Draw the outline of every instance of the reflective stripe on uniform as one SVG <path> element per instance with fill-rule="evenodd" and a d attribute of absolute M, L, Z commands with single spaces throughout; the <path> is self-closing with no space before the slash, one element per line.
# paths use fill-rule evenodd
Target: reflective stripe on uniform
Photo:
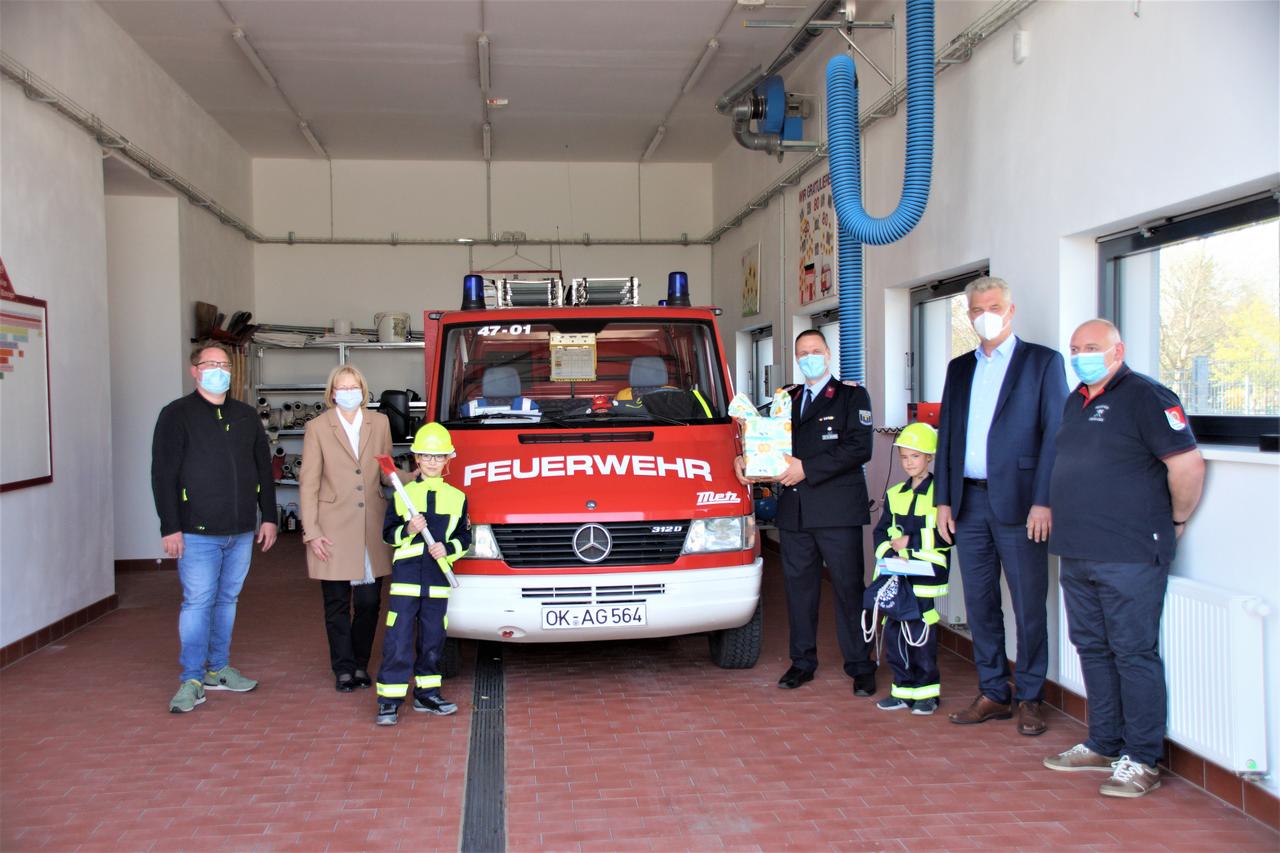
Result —
<path fill-rule="evenodd" d="M 449 598 L 450 594 L 450 587 L 446 586 L 429 586 L 429 598 Z"/>
<path fill-rule="evenodd" d="M 393 627 L 396 621 L 398 615 L 396 611 L 392 610 L 388 610 L 385 623 L 387 627 Z"/>
<path fill-rule="evenodd" d="M 403 684 L 386 684 L 378 682 L 376 686 L 376 691 L 378 696 L 392 698 L 404 698 L 407 694 L 409 685 L 407 683 Z"/>
<path fill-rule="evenodd" d="M 926 585 L 913 585 L 913 592 L 919 597 L 935 598 L 947 595 L 949 592 L 949 586 L 945 584 L 928 586 Z"/>
<path fill-rule="evenodd" d="M 423 542 L 418 541 L 413 544 L 407 545 L 396 549 L 393 554 L 393 561 L 396 561 L 422 555 L 425 551 L 425 546 Z"/>
<path fill-rule="evenodd" d="M 442 685 L 442 675 L 417 675 L 415 678 L 415 686 L 420 689 L 437 688 Z"/>
<path fill-rule="evenodd" d="M 922 613 L 922 621 L 927 625 L 933 625 L 940 621 L 940 615 L 937 610 L 932 608 Z"/>
<path fill-rule="evenodd" d="M 708 419 L 712 418 L 713 416 L 709 406 L 701 393 L 696 388 L 691 390 L 692 395 L 694 396 Z"/>
<path fill-rule="evenodd" d="M 428 493 L 434 493 L 433 515 L 446 517 L 448 521 L 444 535 L 438 540 L 448 544 L 461 518 L 466 498 L 464 492 L 437 478 L 429 480 L 418 480 L 405 484 L 405 490 L 414 506 L 424 514 L 428 507 Z M 410 537 L 415 544 L 398 548 L 393 555 L 393 562 L 423 555 L 426 550 L 423 537 Z M 409 516 L 407 507 L 398 491 L 394 498 L 395 512 L 408 521 Z M 443 558 L 450 564 L 462 555 L 458 553 Z"/>
<path fill-rule="evenodd" d="M 891 695 L 895 698 L 916 701 L 931 698 L 936 698 L 940 696 L 940 684 L 934 684 L 917 687 L 906 687 L 893 684 L 891 688 Z"/>
<path fill-rule="evenodd" d="M 390 586 L 390 595 L 395 595 L 415 597 L 421 597 L 421 585 L 417 584 L 403 583 L 392 583 Z"/>
<path fill-rule="evenodd" d="M 443 626 L 446 631 L 447 631 L 448 627 L 448 618 L 447 613 L 446 613 L 443 618 Z"/>

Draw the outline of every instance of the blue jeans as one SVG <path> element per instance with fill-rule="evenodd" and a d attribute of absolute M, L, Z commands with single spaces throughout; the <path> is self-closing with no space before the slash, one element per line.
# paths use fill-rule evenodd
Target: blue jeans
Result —
<path fill-rule="evenodd" d="M 203 680 L 206 670 L 217 671 L 227 666 L 238 597 L 248 572 L 254 538 L 253 532 L 223 536 L 184 533 L 184 554 L 178 561 L 178 573 L 183 589 L 183 599 L 179 619 L 181 680 Z"/>
<path fill-rule="evenodd" d="M 956 522 L 955 545 L 959 554 L 965 604 L 982 695 L 1001 704 L 1010 702 L 1009 673 L 1000 580 L 1002 566 L 1009 587 L 1016 632 L 1017 651 L 1014 677 L 1016 690 L 1011 699 L 1018 701 L 1041 701 L 1048 667 L 1047 613 L 1048 573 L 1047 543 L 1029 540 L 1024 523 L 1003 524 L 992 511 L 987 489 L 966 486 L 966 497 Z"/>
<path fill-rule="evenodd" d="M 1060 578 L 1071 641 L 1079 655 L 1088 701 L 1089 749 L 1106 756 L 1125 755 L 1153 767 L 1162 756 L 1167 717 L 1167 695 L 1162 661 L 1158 649 L 1160 624 L 1167 585 L 1168 567 L 1161 565 L 1100 562 L 1062 557 Z"/>

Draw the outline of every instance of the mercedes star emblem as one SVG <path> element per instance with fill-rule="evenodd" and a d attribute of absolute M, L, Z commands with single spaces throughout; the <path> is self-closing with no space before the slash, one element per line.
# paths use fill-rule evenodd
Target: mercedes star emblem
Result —
<path fill-rule="evenodd" d="M 599 524 L 589 523 L 578 528 L 573 537 L 572 545 L 574 552 L 582 561 L 590 563 L 597 563 L 605 559 L 610 553 L 612 544 L 611 537 L 607 529 Z"/>

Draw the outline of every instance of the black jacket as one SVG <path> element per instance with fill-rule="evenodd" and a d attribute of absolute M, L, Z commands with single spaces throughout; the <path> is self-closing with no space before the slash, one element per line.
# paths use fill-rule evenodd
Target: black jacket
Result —
<path fill-rule="evenodd" d="M 783 488 L 780 496 L 776 524 L 781 529 L 788 530 L 865 525 L 870 522 L 868 492 L 862 467 L 872 456 L 872 417 L 870 396 L 864 387 L 844 385 L 832 377 L 801 416 L 800 411 L 803 384 L 790 389 L 792 400 L 792 456 L 802 461 L 806 478 L 795 486 Z"/>
<path fill-rule="evenodd" d="M 259 508 L 264 520 L 275 523 L 275 494 L 267 438 L 259 417 L 252 407 L 229 398 L 219 407 L 208 402 L 196 391 L 165 406 L 158 417 L 153 438 L 152 459 L 152 489 L 163 536 L 178 532 L 212 535 L 228 535 L 256 531 Z"/>

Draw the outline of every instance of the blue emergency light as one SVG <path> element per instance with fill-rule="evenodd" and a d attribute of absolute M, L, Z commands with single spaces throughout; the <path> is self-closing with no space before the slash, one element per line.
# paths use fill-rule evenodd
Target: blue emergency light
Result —
<path fill-rule="evenodd" d="M 688 273 L 681 271 L 674 271 L 669 274 L 668 281 L 668 295 L 665 303 L 669 306 L 690 307 Z"/>
<path fill-rule="evenodd" d="M 473 274 L 464 275 L 463 290 L 463 300 L 461 306 L 462 310 L 486 309 L 484 295 L 484 280 L 481 275 Z"/>

